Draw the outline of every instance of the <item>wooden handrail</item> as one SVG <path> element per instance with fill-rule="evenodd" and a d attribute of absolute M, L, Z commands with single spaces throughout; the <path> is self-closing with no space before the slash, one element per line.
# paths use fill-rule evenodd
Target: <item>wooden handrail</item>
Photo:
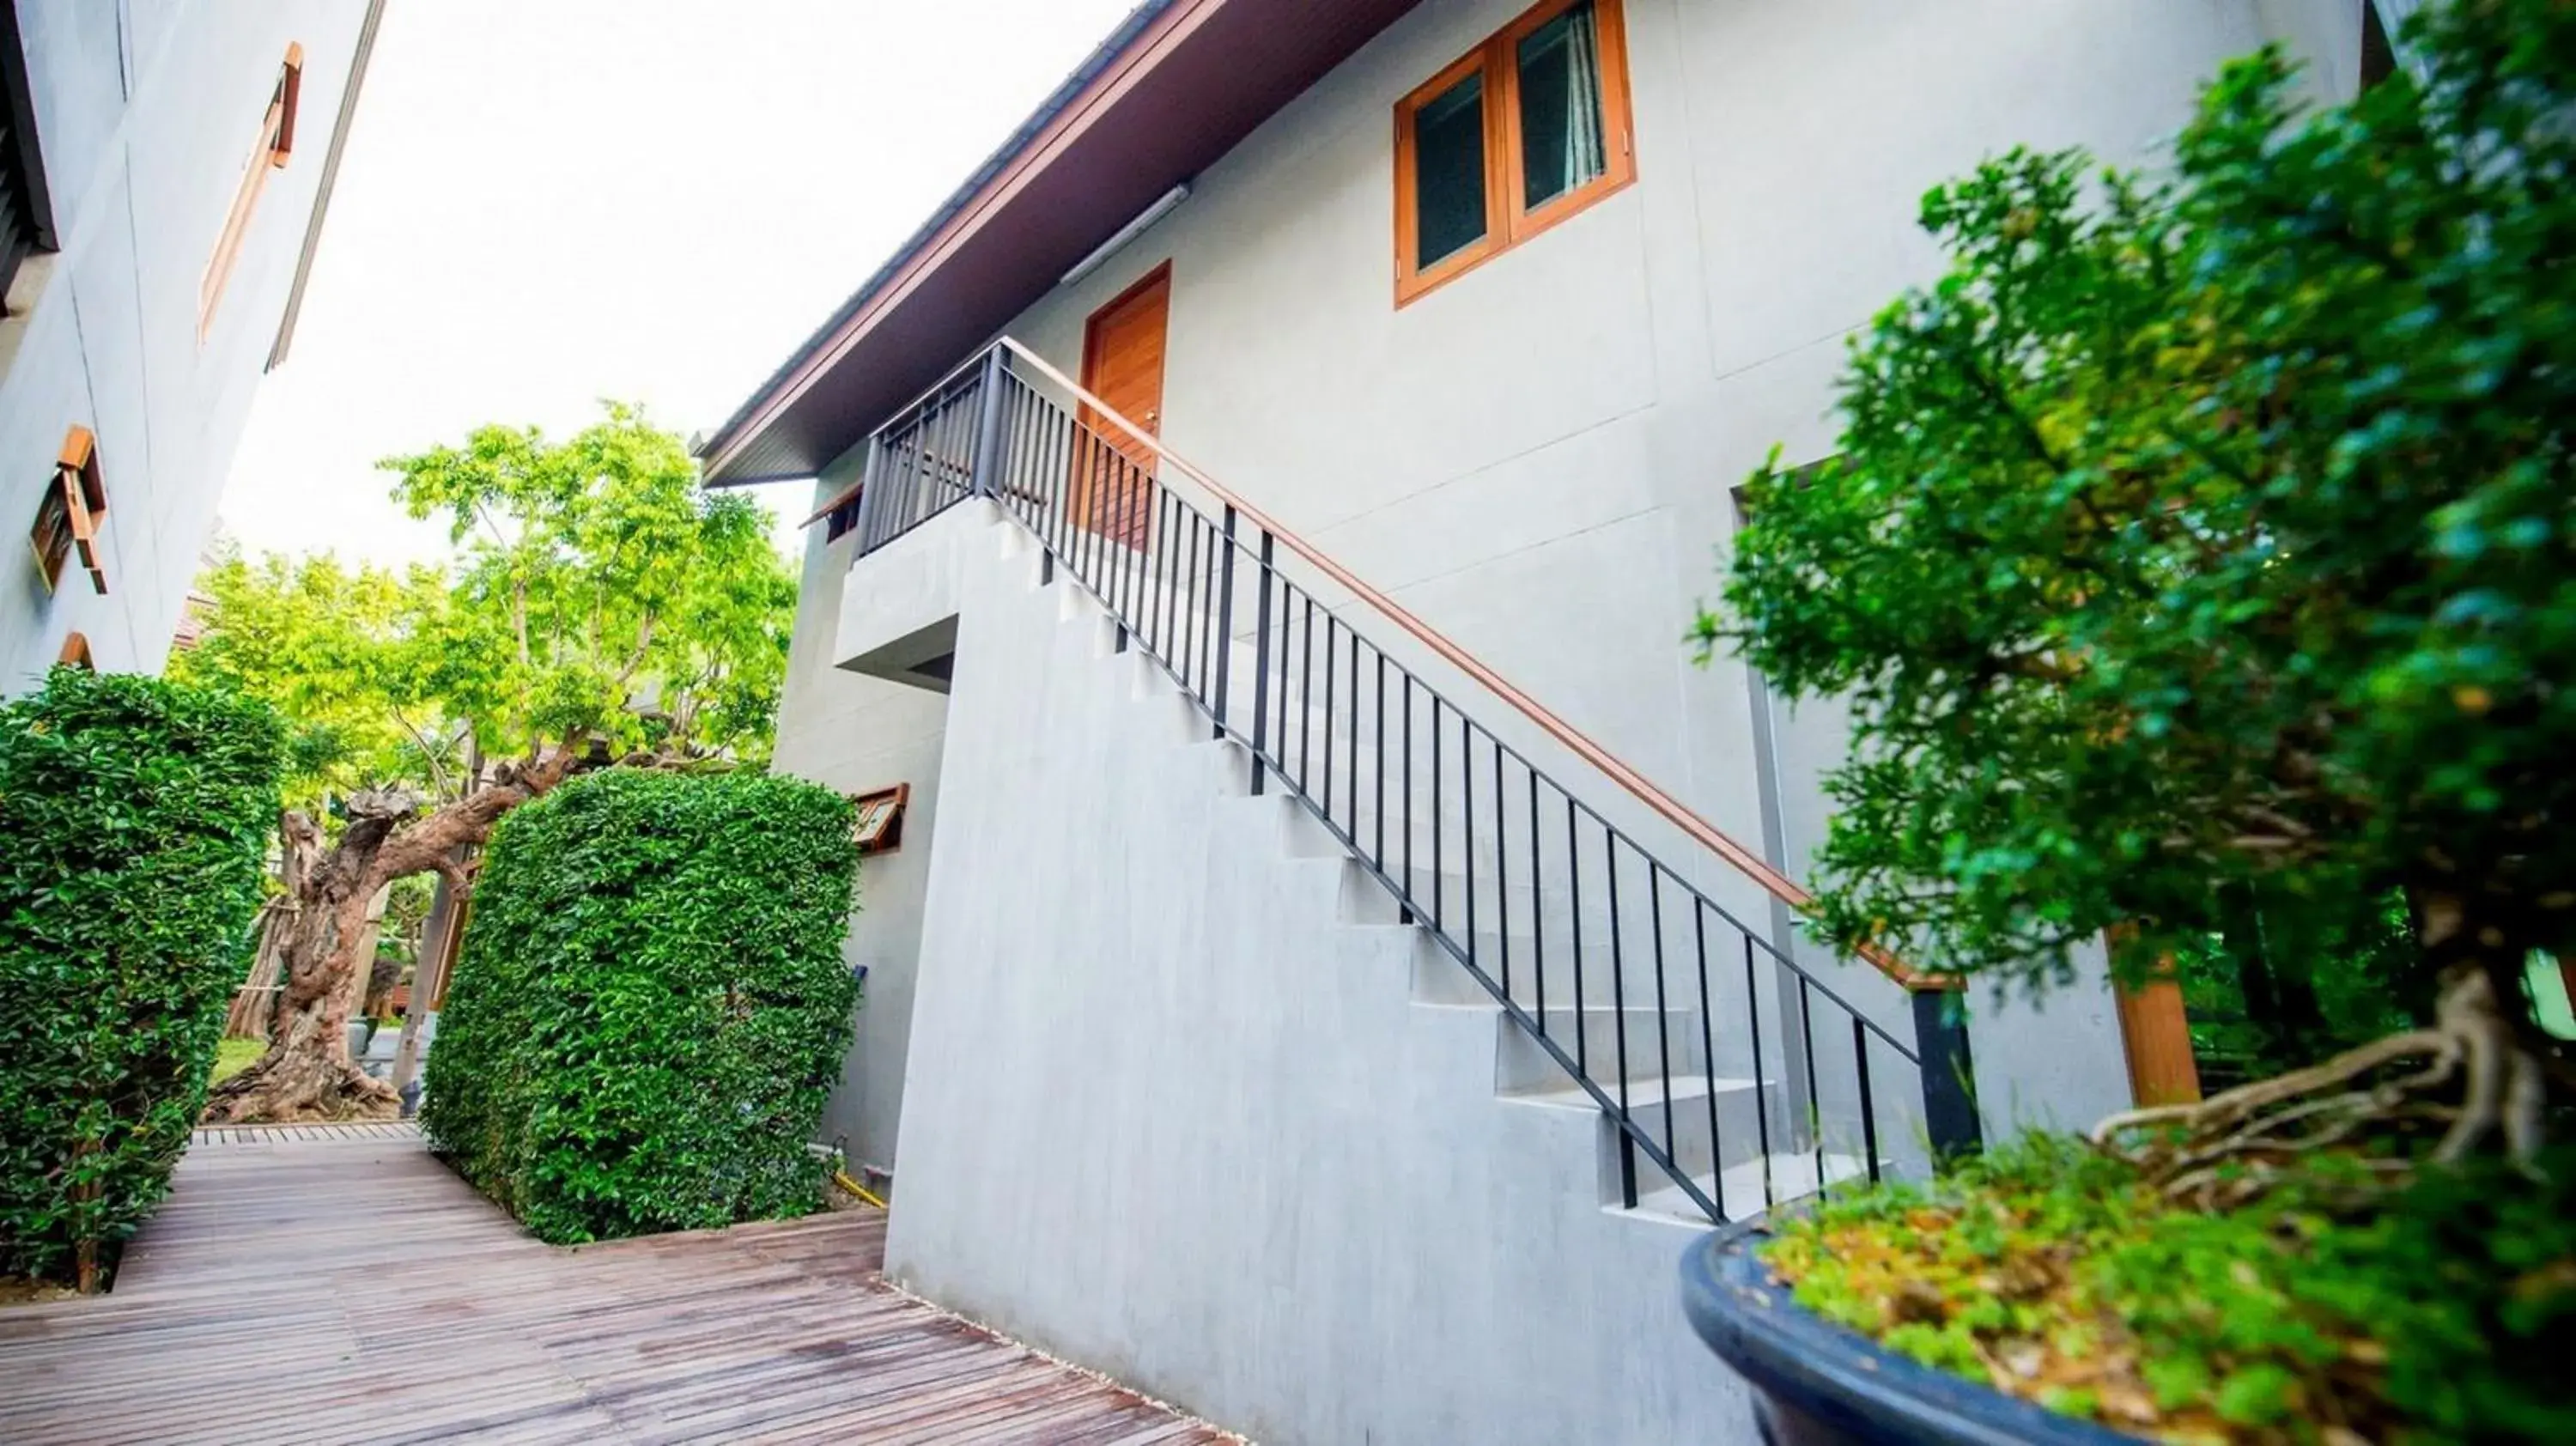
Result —
<path fill-rule="evenodd" d="M 1184 459 L 1018 341 L 1006 336 L 998 344 L 1191 480 L 1426 647 L 1513 707 L 1542 731 L 1781 902 L 1803 911 L 1812 911 L 1813 895 L 1676 799 L 1418 617 Z M 1862 944 L 1856 952 L 1898 984 L 1915 991 L 1951 991 L 1963 987 L 1957 977 L 1919 972 L 1875 944 Z"/>

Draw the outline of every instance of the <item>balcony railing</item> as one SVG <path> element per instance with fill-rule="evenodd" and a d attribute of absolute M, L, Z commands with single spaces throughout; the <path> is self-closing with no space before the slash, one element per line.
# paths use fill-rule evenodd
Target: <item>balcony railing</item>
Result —
<path fill-rule="evenodd" d="M 1041 542 L 1046 577 L 1064 572 L 1109 609 L 1120 648 L 1142 650 L 1206 716 L 1213 734 L 1248 750 L 1251 790 L 1279 789 L 1305 810 L 1510 1019 L 1532 1050 L 1522 1088 L 1584 1095 L 1610 1120 L 1617 1195 L 1630 1208 L 1649 1195 L 1721 1222 L 1791 1197 L 1976 1146 L 1978 1130 L 1954 980 L 1920 974 L 1880 951 L 1812 969 L 1712 894 L 1751 894 L 1766 914 L 1803 909 L 1806 892 L 1417 618 L 1183 460 L 1018 343 L 1005 339 L 946 378 L 874 435 L 857 500 L 860 557 L 966 500 L 987 497 Z M 1433 668 L 1454 674 L 1453 693 L 1425 679 Z M 1531 760 L 1534 750 L 1560 760 L 1561 777 Z"/>

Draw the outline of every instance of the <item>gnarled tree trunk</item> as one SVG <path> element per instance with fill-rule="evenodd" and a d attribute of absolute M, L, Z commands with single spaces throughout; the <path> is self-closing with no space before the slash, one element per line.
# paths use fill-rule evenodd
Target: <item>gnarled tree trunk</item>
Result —
<path fill-rule="evenodd" d="M 444 867 L 459 844 L 480 844 L 506 812 L 558 785 L 575 765 L 581 742 L 575 740 L 525 767 L 505 766 L 488 782 L 425 817 L 417 817 L 420 800 L 403 790 L 368 790 L 347 799 L 347 823 L 336 845 L 305 873 L 280 959 L 283 984 L 271 1021 L 270 1048 L 257 1062 L 212 1091 L 204 1118 L 211 1123 L 395 1118 L 399 1103 L 392 1086 L 366 1076 L 349 1054 L 346 1027 L 364 984 L 373 933 L 366 926 L 369 901 L 393 879 Z"/>
<path fill-rule="evenodd" d="M 306 884 L 320 864 L 323 849 L 320 831 L 309 817 L 297 810 L 282 814 L 279 829 L 281 852 L 278 874 L 282 889 L 264 903 L 256 927 L 257 945 L 250 974 L 228 1010 L 225 1037 L 268 1040 L 286 950 Z"/>

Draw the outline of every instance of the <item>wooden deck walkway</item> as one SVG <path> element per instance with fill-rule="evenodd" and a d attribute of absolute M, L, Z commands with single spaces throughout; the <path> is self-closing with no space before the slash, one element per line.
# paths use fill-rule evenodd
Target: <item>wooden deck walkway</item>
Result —
<path fill-rule="evenodd" d="M 1044 1443 L 1048 1446 L 1173 1446 L 1235 1439 L 905 1296 L 878 1281 L 885 1218 L 874 1210 L 562 1250 L 538 1243 L 431 1158 L 408 1127 L 362 1127 L 353 1131 L 203 1132 L 181 1164 L 174 1193 L 130 1249 L 116 1290 L 106 1297 L 0 1309 L 0 1443 L 102 1443 L 689 1442 Z"/>

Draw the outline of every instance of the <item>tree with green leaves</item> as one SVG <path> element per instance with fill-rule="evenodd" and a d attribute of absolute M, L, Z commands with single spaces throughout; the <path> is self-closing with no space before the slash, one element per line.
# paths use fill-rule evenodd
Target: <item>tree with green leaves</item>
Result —
<path fill-rule="evenodd" d="M 2011 153 L 1928 195 L 1921 218 L 1950 253 L 1948 275 L 1892 304 L 1852 346 L 1838 461 L 1755 475 L 1720 614 L 1699 621 L 1705 646 L 1731 646 L 1789 695 L 1842 695 L 1853 703 L 1852 753 L 1828 783 L 1838 810 L 1819 856 L 1821 929 L 1840 942 L 1899 942 L 1943 968 L 2063 982 L 2071 950 L 2110 931 L 2129 980 L 2221 927 L 2229 891 L 2252 888 L 2327 969 L 2402 896 L 2437 1005 L 2420 1025 L 2302 1072 L 2128 1124 L 2181 1122 L 2193 1141 L 2158 1159 L 2176 1181 L 2259 1183 L 2267 1163 L 2401 1119 L 2439 1126 L 2434 1154 L 2453 1159 L 2501 1137 L 2518 1159 L 2537 1152 L 2551 1082 L 2572 1079 L 2565 1047 L 2535 1028 L 2523 984 L 2529 955 L 2576 953 L 2576 313 L 2576 9 L 2542 0 L 2457 0 L 2425 10 L 2409 41 L 2421 65 L 2336 108 L 2309 108 L 2275 52 L 2231 65 L 2209 91 L 2164 176 L 2096 172 L 2080 153 Z"/>
<path fill-rule="evenodd" d="M 765 758 L 794 606 L 795 580 L 767 538 L 768 516 L 745 498 L 701 492 L 683 444 L 632 408 L 612 404 L 603 420 L 560 442 L 532 428 L 481 427 L 462 444 L 387 460 L 398 498 L 416 518 L 446 517 L 457 552 L 447 569 L 348 569 L 329 558 L 223 563 L 206 581 L 215 605 L 206 639 L 173 666 L 181 673 L 223 679 L 275 704 L 298 729 L 299 807 L 284 816 L 282 882 L 293 903 L 279 945 L 279 989 L 266 1055 L 214 1092 L 211 1120 L 336 1118 L 393 1113 L 394 1091 L 355 1067 L 345 1032 L 368 969 L 368 902 L 393 880 L 436 870 L 459 898 L 470 884 L 459 863 L 505 813 L 584 769 L 603 766 L 722 766 Z"/>

